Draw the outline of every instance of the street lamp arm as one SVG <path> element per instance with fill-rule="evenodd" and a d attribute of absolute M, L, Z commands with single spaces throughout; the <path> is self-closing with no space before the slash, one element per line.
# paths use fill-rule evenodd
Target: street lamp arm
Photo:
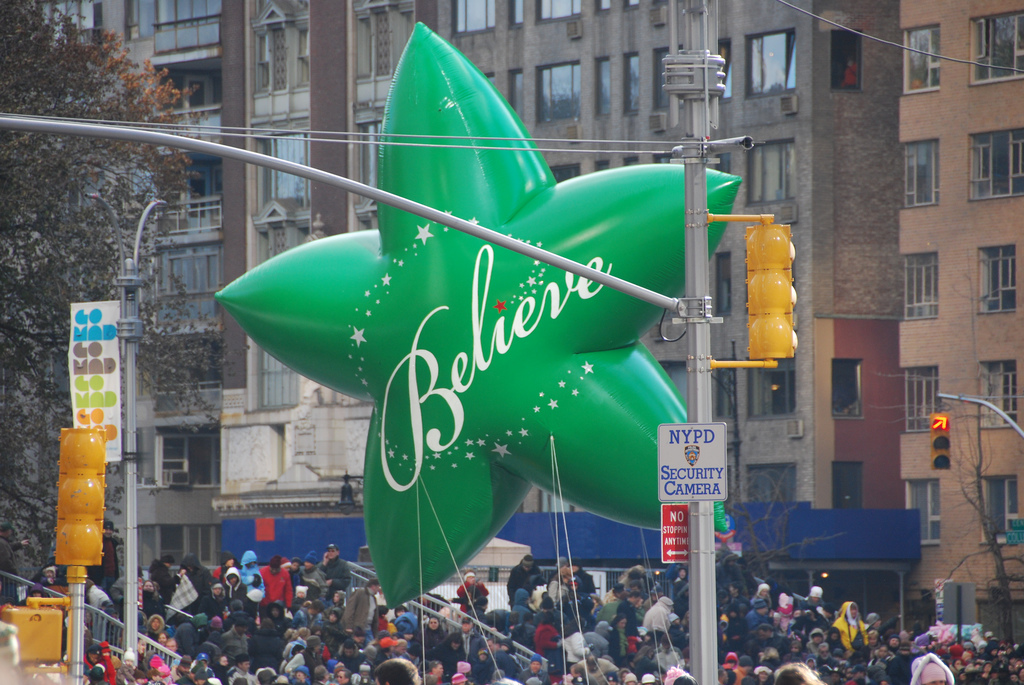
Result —
<path fill-rule="evenodd" d="M 993 403 L 978 397 L 960 394 L 954 395 L 946 393 L 937 393 L 938 397 L 943 399 L 954 400 L 982 405 L 991 410 L 998 415 L 1018 433 L 1024 439 L 1024 430 L 1007 414 Z"/>
<path fill-rule="evenodd" d="M 147 206 L 143 212 L 138 223 L 134 246 L 133 258 L 137 269 L 139 261 L 139 256 L 142 234 L 146 223 L 152 211 L 158 207 L 167 204 L 164 200 L 153 200 Z"/>

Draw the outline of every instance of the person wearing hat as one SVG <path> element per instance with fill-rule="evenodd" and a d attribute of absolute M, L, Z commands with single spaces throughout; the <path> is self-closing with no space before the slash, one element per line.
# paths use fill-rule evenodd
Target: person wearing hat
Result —
<path fill-rule="evenodd" d="M 516 590 L 522 589 L 531 594 L 536 584 L 534 579 L 538 574 L 534 559 L 531 554 L 526 554 L 516 566 L 511 569 L 507 586 L 510 607 L 514 604 Z"/>
<path fill-rule="evenodd" d="M 456 600 L 460 606 L 461 611 L 466 614 L 482 617 L 487 608 L 489 591 L 483 583 L 478 581 L 475 572 L 467 571 L 464 575 L 464 582 L 456 591 Z"/>
<path fill-rule="evenodd" d="M 101 564 L 87 567 L 87 576 L 100 588 L 109 593 L 111 587 L 119 576 L 119 568 L 117 558 L 117 550 L 121 543 L 120 539 L 114 535 L 114 525 L 112 521 L 106 519 L 103 523 L 102 538 L 102 549 Z"/>
<path fill-rule="evenodd" d="M 274 602 L 281 602 L 283 606 L 287 608 L 292 606 L 293 598 L 293 584 L 290 572 L 282 568 L 283 558 L 279 555 L 275 555 L 270 558 L 267 566 L 263 567 L 259 572 L 262 578 L 264 596 L 260 603 L 260 607 L 266 607 Z"/>
<path fill-rule="evenodd" d="M 300 572 L 299 583 L 307 587 L 307 599 L 311 600 L 323 598 L 327 593 L 327 581 L 323 572 L 318 566 L 320 559 L 316 552 L 311 550 L 306 555 L 303 560 L 303 566 Z"/>
<path fill-rule="evenodd" d="M 338 591 L 347 591 L 351 583 L 351 574 L 348 562 L 340 557 L 340 551 L 335 543 L 328 544 L 318 567 L 322 572 L 327 584 L 327 596 L 331 596 Z"/>
<path fill-rule="evenodd" d="M 622 677 L 621 681 L 623 685 L 635 685 L 638 683 L 638 679 L 636 675 L 631 672 L 627 671 Z"/>
<path fill-rule="evenodd" d="M 754 599 L 751 604 L 751 609 L 746 616 L 747 629 L 751 632 L 755 631 L 760 625 L 765 624 L 771 625 L 772 621 L 768 603 L 765 599 L 759 597 Z"/>
<path fill-rule="evenodd" d="M 855 602 L 847 601 L 842 605 L 839 614 L 832 627 L 838 630 L 842 645 L 848 658 L 856 651 L 863 649 L 867 644 L 867 634 L 866 627 L 859 614 L 859 608 Z"/>

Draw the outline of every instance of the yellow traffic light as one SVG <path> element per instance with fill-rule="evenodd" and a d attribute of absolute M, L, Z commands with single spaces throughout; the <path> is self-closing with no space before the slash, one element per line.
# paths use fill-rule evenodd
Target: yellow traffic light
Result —
<path fill-rule="evenodd" d="M 100 564 L 102 555 L 102 527 L 105 508 L 105 431 L 100 428 L 76 428 L 61 430 L 56 539 L 56 563 L 60 565 L 84 566 Z"/>
<path fill-rule="evenodd" d="M 949 470 L 951 465 L 950 452 L 950 416 L 945 413 L 932 413 L 930 417 L 930 452 L 932 469 L 939 470 Z"/>
<path fill-rule="evenodd" d="M 749 342 L 748 355 L 751 360 L 790 358 L 794 356 L 797 345 L 797 338 L 793 326 L 793 311 L 796 301 L 796 292 L 793 286 L 792 265 L 795 254 L 791 239 L 790 225 L 761 224 L 747 227 L 746 238 Z"/>

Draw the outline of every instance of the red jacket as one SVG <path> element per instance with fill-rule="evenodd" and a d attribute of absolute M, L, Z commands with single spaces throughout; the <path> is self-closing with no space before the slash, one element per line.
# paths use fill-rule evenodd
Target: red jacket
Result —
<path fill-rule="evenodd" d="M 272 572 L 270 566 L 265 566 L 259 571 L 264 583 L 264 596 L 259 605 L 266 606 L 275 601 L 282 602 L 287 610 L 291 609 L 293 598 L 293 591 L 290 573 L 280 568 L 276 574 Z"/>
<path fill-rule="evenodd" d="M 536 651 L 543 654 L 544 650 L 557 648 L 559 645 L 560 636 L 556 627 L 551 624 L 541 624 L 537 626 L 534 637 L 534 646 Z"/>

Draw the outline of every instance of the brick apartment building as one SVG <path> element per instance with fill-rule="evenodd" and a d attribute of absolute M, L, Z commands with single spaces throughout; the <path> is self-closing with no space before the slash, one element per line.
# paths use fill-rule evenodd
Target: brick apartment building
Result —
<path fill-rule="evenodd" d="M 982 619 L 992 618 L 987 604 L 995 573 L 983 526 L 1000 542 L 1010 520 L 1018 518 L 1018 482 L 1024 466 L 1024 440 L 993 413 L 974 404 L 937 399 L 936 392 L 983 396 L 1017 419 L 1017 365 L 1024 352 L 1024 317 L 1016 303 L 1016 247 L 1023 240 L 1024 180 L 1021 167 L 1024 115 L 1019 105 L 1024 97 L 1022 74 L 998 68 L 1022 65 L 1019 27 L 1024 29 L 1024 2 L 963 3 L 944 0 L 925 3 L 903 2 L 900 21 L 907 45 L 991 66 L 964 65 L 909 54 L 906 58 L 900 113 L 900 140 L 906 155 L 906 194 L 900 214 L 900 248 L 906 280 L 903 320 L 900 325 L 900 364 L 906 376 L 906 426 L 900 442 L 901 476 L 906 481 L 908 505 L 922 510 L 922 561 L 911 578 L 912 594 L 927 595 L 939 579 L 976 583 Z M 951 470 L 931 470 L 927 415 L 938 408 L 951 413 Z M 1020 546 L 997 546 L 1011 574 L 1020 572 Z"/>

